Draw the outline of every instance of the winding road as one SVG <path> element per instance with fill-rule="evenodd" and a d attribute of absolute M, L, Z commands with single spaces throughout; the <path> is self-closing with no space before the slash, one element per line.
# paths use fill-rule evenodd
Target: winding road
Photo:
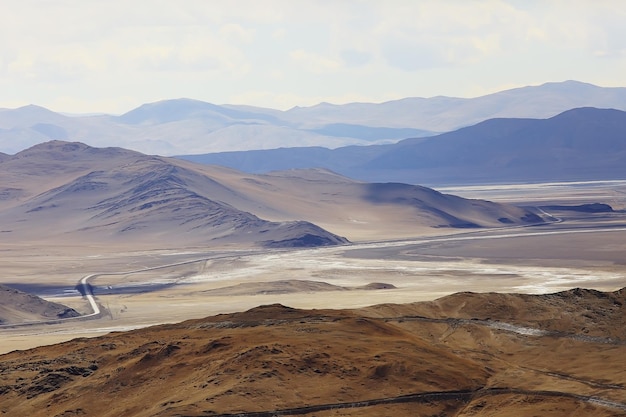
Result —
<path fill-rule="evenodd" d="M 479 390 L 451 391 L 417 393 L 395 397 L 373 399 L 361 401 L 312 405 L 302 407 L 230 414 L 205 414 L 215 417 L 257 417 L 285 415 L 303 415 L 328 410 L 371 407 L 376 405 L 445 401 L 460 401 L 466 403 L 480 397 L 504 395 L 524 395 L 538 397 L 549 397 L 566 398 L 626 413 L 626 404 L 592 396 L 587 396 L 557 391 L 538 391 L 504 388 L 487 388 Z M 525 227 L 513 231 L 508 228 L 484 230 L 467 233 L 407 240 L 362 243 L 337 247 L 330 247 L 307 249 L 324 253 L 338 253 L 358 249 L 387 248 L 449 242 L 554 235 L 562 235 L 588 233 L 626 232 L 626 228 L 620 225 L 609 227 L 587 227 L 569 228 L 548 213 L 543 213 L 560 223 L 556 229 L 541 230 Z M 585 342 L 624 345 L 625 341 L 552 332 L 497 321 L 449 318 L 438 319 L 414 316 L 412 317 L 392 317 L 378 319 L 385 321 L 439 321 L 459 325 L 481 325 L 502 331 L 511 332 L 531 337 L 552 337 L 579 340 Z M 247 253 L 240 252 L 217 257 L 206 257 L 133 270 L 134 271 L 94 273 L 86 275 L 79 280 L 77 287 L 89 304 L 92 312 L 76 318 L 61 319 L 50 321 L 45 323 L 58 323 L 70 320 L 98 318 L 102 316 L 103 310 L 97 301 L 93 291 L 92 282 L 100 276 L 130 274 L 175 267 L 210 260 L 239 258 L 251 255 L 260 255 L 261 251 L 251 251 Z M 604 389 L 623 389 L 622 385 L 609 386 L 605 384 Z M 274 250 L 267 253 L 285 252 L 285 250 Z M 25 324 L 41 324 L 42 322 Z"/>
<path fill-rule="evenodd" d="M 337 246 L 306 249 L 299 249 L 299 251 L 316 251 L 322 253 L 332 253 L 364 249 L 376 249 L 409 246 L 447 242 L 459 242 L 464 241 L 530 237 L 556 235 L 620 232 L 626 232 L 626 227 L 617 226 L 578 228 L 565 228 L 554 230 L 547 230 L 531 231 L 528 226 L 520 227 L 516 226 L 512 227 L 522 231 L 513 233 L 509 232 L 510 228 L 480 230 L 461 234 L 430 237 L 418 239 L 359 243 Z M 251 251 L 247 252 L 239 252 L 235 254 L 216 257 L 207 257 L 139 269 L 130 271 L 114 272 L 108 272 L 86 275 L 79 280 L 78 286 L 81 290 L 81 294 L 87 299 L 92 309 L 92 313 L 82 316 L 82 318 L 94 318 L 100 315 L 101 310 L 96 301 L 90 281 L 100 276 L 112 275 L 131 274 L 174 267 L 212 260 L 225 259 L 231 259 L 235 257 L 242 258 L 249 255 L 259 255 L 260 251 Z M 278 249 L 276 250 L 268 250 L 268 253 L 287 252 L 287 249 Z M 545 214 L 555 219 L 555 217 L 547 213 Z M 563 220 L 557 219 L 559 223 Z"/>
<path fill-rule="evenodd" d="M 91 317 L 100 315 L 101 311 L 97 303 L 93 294 L 93 291 L 90 284 L 89 285 L 89 280 L 99 275 L 97 274 L 91 274 L 82 278 L 79 282 L 80 291 L 88 301 L 93 311 L 93 312 L 82 317 Z"/>

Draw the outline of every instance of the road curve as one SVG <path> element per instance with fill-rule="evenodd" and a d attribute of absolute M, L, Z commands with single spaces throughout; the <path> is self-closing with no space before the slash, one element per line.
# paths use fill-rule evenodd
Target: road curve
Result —
<path fill-rule="evenodd" d="M 481 230 L 455 235 L 448 235 L 411 239 L 358 243 L 333 247 L 310 248 L 298 250 L 313 250 L 322 253 L 340 250 L 347 251 L 362 249 L 387 248 L 434 243 L 475 240 L 495 239 L 538 236 L 606 232 L 626 232 L 626 227 L 565 228 L 558 230 L 551 230 L 529 231 L 530 226 L 513 226 L 501 228 Z M 161 269 L 210 260 L 231 258 L 235 256 L 239 257 L 262 253 L 259 249 L 215 257 L 207 257 L 157 266 L 122 272 L 110 272 L 91 274 L 85 276 L 80 279 L 77 287 L 81 293 L 87 300 L 92 310 L 91 313 L 77 317 L 16 324 L 0 325 L 0 328 L 27 326 L 38 324 L 51 324 L 73 320 L 97 317 L 103 312 L 97 303 L 91 286 L 89 282 L 99 276 L 129 274 Z M 519 233 L 507 232 L 511 229 L 524 230 Z M 287 250 L 274 250 L 271 252 L 283 252 Z"/>
<path fill-rule="evenodd" d="M 90 285 L 88 281 L 99 274 L 91 274 L 84 277 L 79 281 L 79 285 L 80 289 L 79 290 L 88 301 L 93 311 L 92 313 L 81 316 L 84 317 L 91 317 L 99 315 L 101 311 L 95 299 L 91 285 Z"/>
<path fill-rule="evenodd" d="M 137 273 L 162 269 L 190 264 L 198 262 L 203 262 L 209 260 L 229 258 L 236 256 L 242 256 L 250 253 L 239 253 L 235 255 L 233 254 L 215 257 L 208 257 L 172 263 L 151 267 L 141 268 L 136 270 L 116 272 L 111 272 L 91 274 L 87 275 L 80 279 L 77 288 L 82 295 L 87 299 L 93 312 L 89 314 L 74 318 L 85 318 L 97 316 L 102 312 L 96 301 L 93 293 L 93 289 L 89 281 L 96 278 L 96 277 L 110 275 L 121 275 Z"/>

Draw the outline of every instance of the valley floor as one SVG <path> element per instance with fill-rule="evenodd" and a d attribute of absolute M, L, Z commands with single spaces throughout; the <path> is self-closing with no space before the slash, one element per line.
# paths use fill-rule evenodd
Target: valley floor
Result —
<path fill-rule="evenodd" d="M 531 206 L 603 202 L 611 204 L 616 211 L 611 213 L 556 212 L 548 214 L 561 221 L 545 226 L 469 231 L 440 230 L 440 236 L 426 236 L 410 240 L 390 240 L 305 250 L 265 250 L 229 247 L 208 251 L 204 248 L 195 248 L 137 251 L 132 248 L 95 247 L 1 244 L 3 282 L 71 307 L 85 314 L 91 313 L 90 306 L 76 289 L 79 279 L 90 274 L 101 274 L 90 279 L 97 301 L 104 311 L 99 318 L 91 320 L 70 320 L 63 323 L 0 328 L 3 340 L 0 353 L 87 336 L 244 310 L 260 305 L 276 303 L 301 308 L 353 308 L 384 303 L 404 303 L 428 300 L 463 291 L 486 292 L 545 293 L 580 287 L 611 291 L 626 286 L 624 254 L 626 250 L 625 184 L 612 182 L 581 185 L 545 184 L 527 186 L 465 187 L 454 192 Z M 325 283 L 336 287 L 320 290 L 309 282 Z M 373 282 L 391 285 L 364 288 Z"/>
<path fill-rule="evenodd" d="M 272 250 L 237 247 L 140 250 L 130 247 L 91 247 L 76 245 L 1 244 L 3 282 L 74 308 L 86 315 L 93 311 L 76 286 L 87 275 L 101 312 L 98 316 L 18 326 L 0 326 L 1 411 L 21 415 L 201 416 L 342 415 L 445 415 L 468 416 L 540 415 L 552 416 L 577 415 L 617 416 L 626 414 L 626 375 L 620 365 L 625 353 L 624 313 L 626 278 L 626 205 L 619 185 L 590 187 L 500 190 L 501 198 L 535 207 L 555 204 L 610 203 L 616 211 L 603 213 L 557 210 L 544 213 L 554 221 L 542 226 L 466 231 L 440 230 L 438 235 L 301 250 Z M 559 294 L 532 298 L 525 294 L 548 294 L 580 287 L 604 291 L 572 290 Z M 152 325 L 188 321 L 180 324 L 144 328 Z M 141 328 L 138 332 L 116 333 Z"/>

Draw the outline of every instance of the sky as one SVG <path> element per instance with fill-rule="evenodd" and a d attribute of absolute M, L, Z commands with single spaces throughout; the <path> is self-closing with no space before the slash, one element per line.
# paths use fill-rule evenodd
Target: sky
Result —
<path fill-rule="evenodd" d="M 123 113 L 147 102 L 186 97 L 218 104 L 241 104 L 282 109 L 319 103 L 380 102 L 407 97 L 475 97 L 515 87 L 573 79 L 607 87 L 626 87 L 626 1 L 620 0 L 175 0 L 0 0 L 0 108 L 14 108 L 33 103 L 64 113 Z"/>

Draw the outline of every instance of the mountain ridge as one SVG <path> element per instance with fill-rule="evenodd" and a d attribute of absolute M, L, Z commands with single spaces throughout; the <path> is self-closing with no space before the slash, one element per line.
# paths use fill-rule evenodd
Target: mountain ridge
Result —
<path fill-rule="evenodd" d="M 84 144 L 55 141 L 34 146 L 0 163 L 0 221 L 7 236 L 13 239 L 51 239 L 124 242 L 128 244 L 158 244 L 161 240 L 173 244 L 199 245 L 232 243 L 259 244 L 267 247 L 290 246 L 313 246 L 347 243 L 346 232 L 360 239 L 365 234 L 376 236 L 399 233 L 414 235 L 440 227 L 495 227 L 511 224 L 537 223 L 543 220 L 528 210 L 506 205 L 444 195 L 428 188 L 403 184 L 366 184 L 323 170 L 288 171 L 256 176 L 225 168 L 206 166 L 172 158 L 145 155 L 120 148 L 94 148 Z M 390 226 L 390 231 L 383 231 L 381 225 Z"/>
<path fill-rule="evenodd" d="M 96 240 L 122 236 L 129 240 L 144 228 L 154 238 L 187 234 L 191 242 L 229 239 L 246 231 L 255 234 L 268 231 L 266 245 L 279 246 L 283 240 L 289 246 L 308 245 L 309 236 L 318 234 L 318 244 L 339 244 L 347 241 L 306 222 L 293 222 L 283 226 L 263 220 L 249 213 L 238 210 L 228 204 L 209 198 L 206 192 L 218 194 L 231 191 L 214 180 L 170 163 L 163 159 L 117 148 L 98 149 L 82 144 L 56 141 L 37 145 L 16 155 L 3 163 L 4 178 L 12 174 L 28 172 L 38 165 L 45 167 L 39 176 L 58 178 L 58 183 L 42 191 L 37 184 L 32 192 L 26 187 L 20 188 L 20 175 L 6 191 L 19 190 L 18 204 L 0 213 L 5 220 L 5 225 L 13 224 L 12 234 L 19 234 L 20 227 L 27 236 L 35 237 L 29 230 L 36 225 L 48 224 L 44 229 L 50 237 L 76 234 L 89 235 Z M 26 215 L 32 225 L 21 226 L 22 220 L 14 221 Z M 271 231 L 279 228 L 283 231 L 273 239 Z M 205 238 L 197 229 L 210 231 Z M 37 234 L 41 234 L 42 227 L 36 227 Z M 204 193 L 197 192 L 199 188 L 204 188 Z"/>
<path fill-rule="evenodd" d="M 347 176 L 367 181 L 383 182 L 387 181 L 430 184 L 490 183 L 561 180 L 567 181 L 623 178 L 622 160 L 626 154 L 626 145 L 622 139 L 626 134 L 626 111 L 585 107 L 569 110 L 547 119 L 511 118 L 490 119 L 458 130 L 427 138 L 406 139 L 394 144 L 363 147 L 347 147 L 330 150 L 315 148 L 295 148 L 182 156 L 182 158 L 197 162 L 217 164 L 256 173 L 279 169 L 325 167 Z"/>
<path fill-rule="evenodd" d="M 542 295 L 458 293 L 429 302 L 405 304 L 386 304 L 351 310 L 302 310 L 278 304 L 263 305 L 244 311 L 65 342 L 0 355 L 0 399 L 6 413 L 36 417 L 53 415 L 120 416 L 265 416 L 285 414 L 324 415 L 338 411 L 347 416 L 412 415 L 541 415 L 545 416 L 588 415 L 607 417 L 623 414 L 626 405 L 622 369 L 614 365 L 622 358 L 626 330 L 622 319 L 626 291 L 601 292 L 581 289 Z"/>
<path fill-rule="evenodd" d="M 149 154 L 172 155 L 309 146 L 321 146 L 333 149 L 346 146 L 392 143 L 410 137 L 425 137 L 471 125 L 487 119 L 502 117 L 515 117 L 546 118 L 572 108 L 590 106 L 626 110 L 626 87 L 600 87 L 575 81 L 568 81 L 513 89 L 474 98 L 435 97 L 427 98 L 407 98 L 380 103 L 321 104 L 309 107 L 295 107 L 286 111 L 241 105 L 219 105 L 192 99 L 163 100 L 142 105 L 119 116 L 99 115 L 77 117 L 67 116 L 33 105 L 15 109 L 0 109 L 0 152 L 16 153 L 32 145 L 50 140 L 80 141 L 96 147 L 118 146 Z"/>

